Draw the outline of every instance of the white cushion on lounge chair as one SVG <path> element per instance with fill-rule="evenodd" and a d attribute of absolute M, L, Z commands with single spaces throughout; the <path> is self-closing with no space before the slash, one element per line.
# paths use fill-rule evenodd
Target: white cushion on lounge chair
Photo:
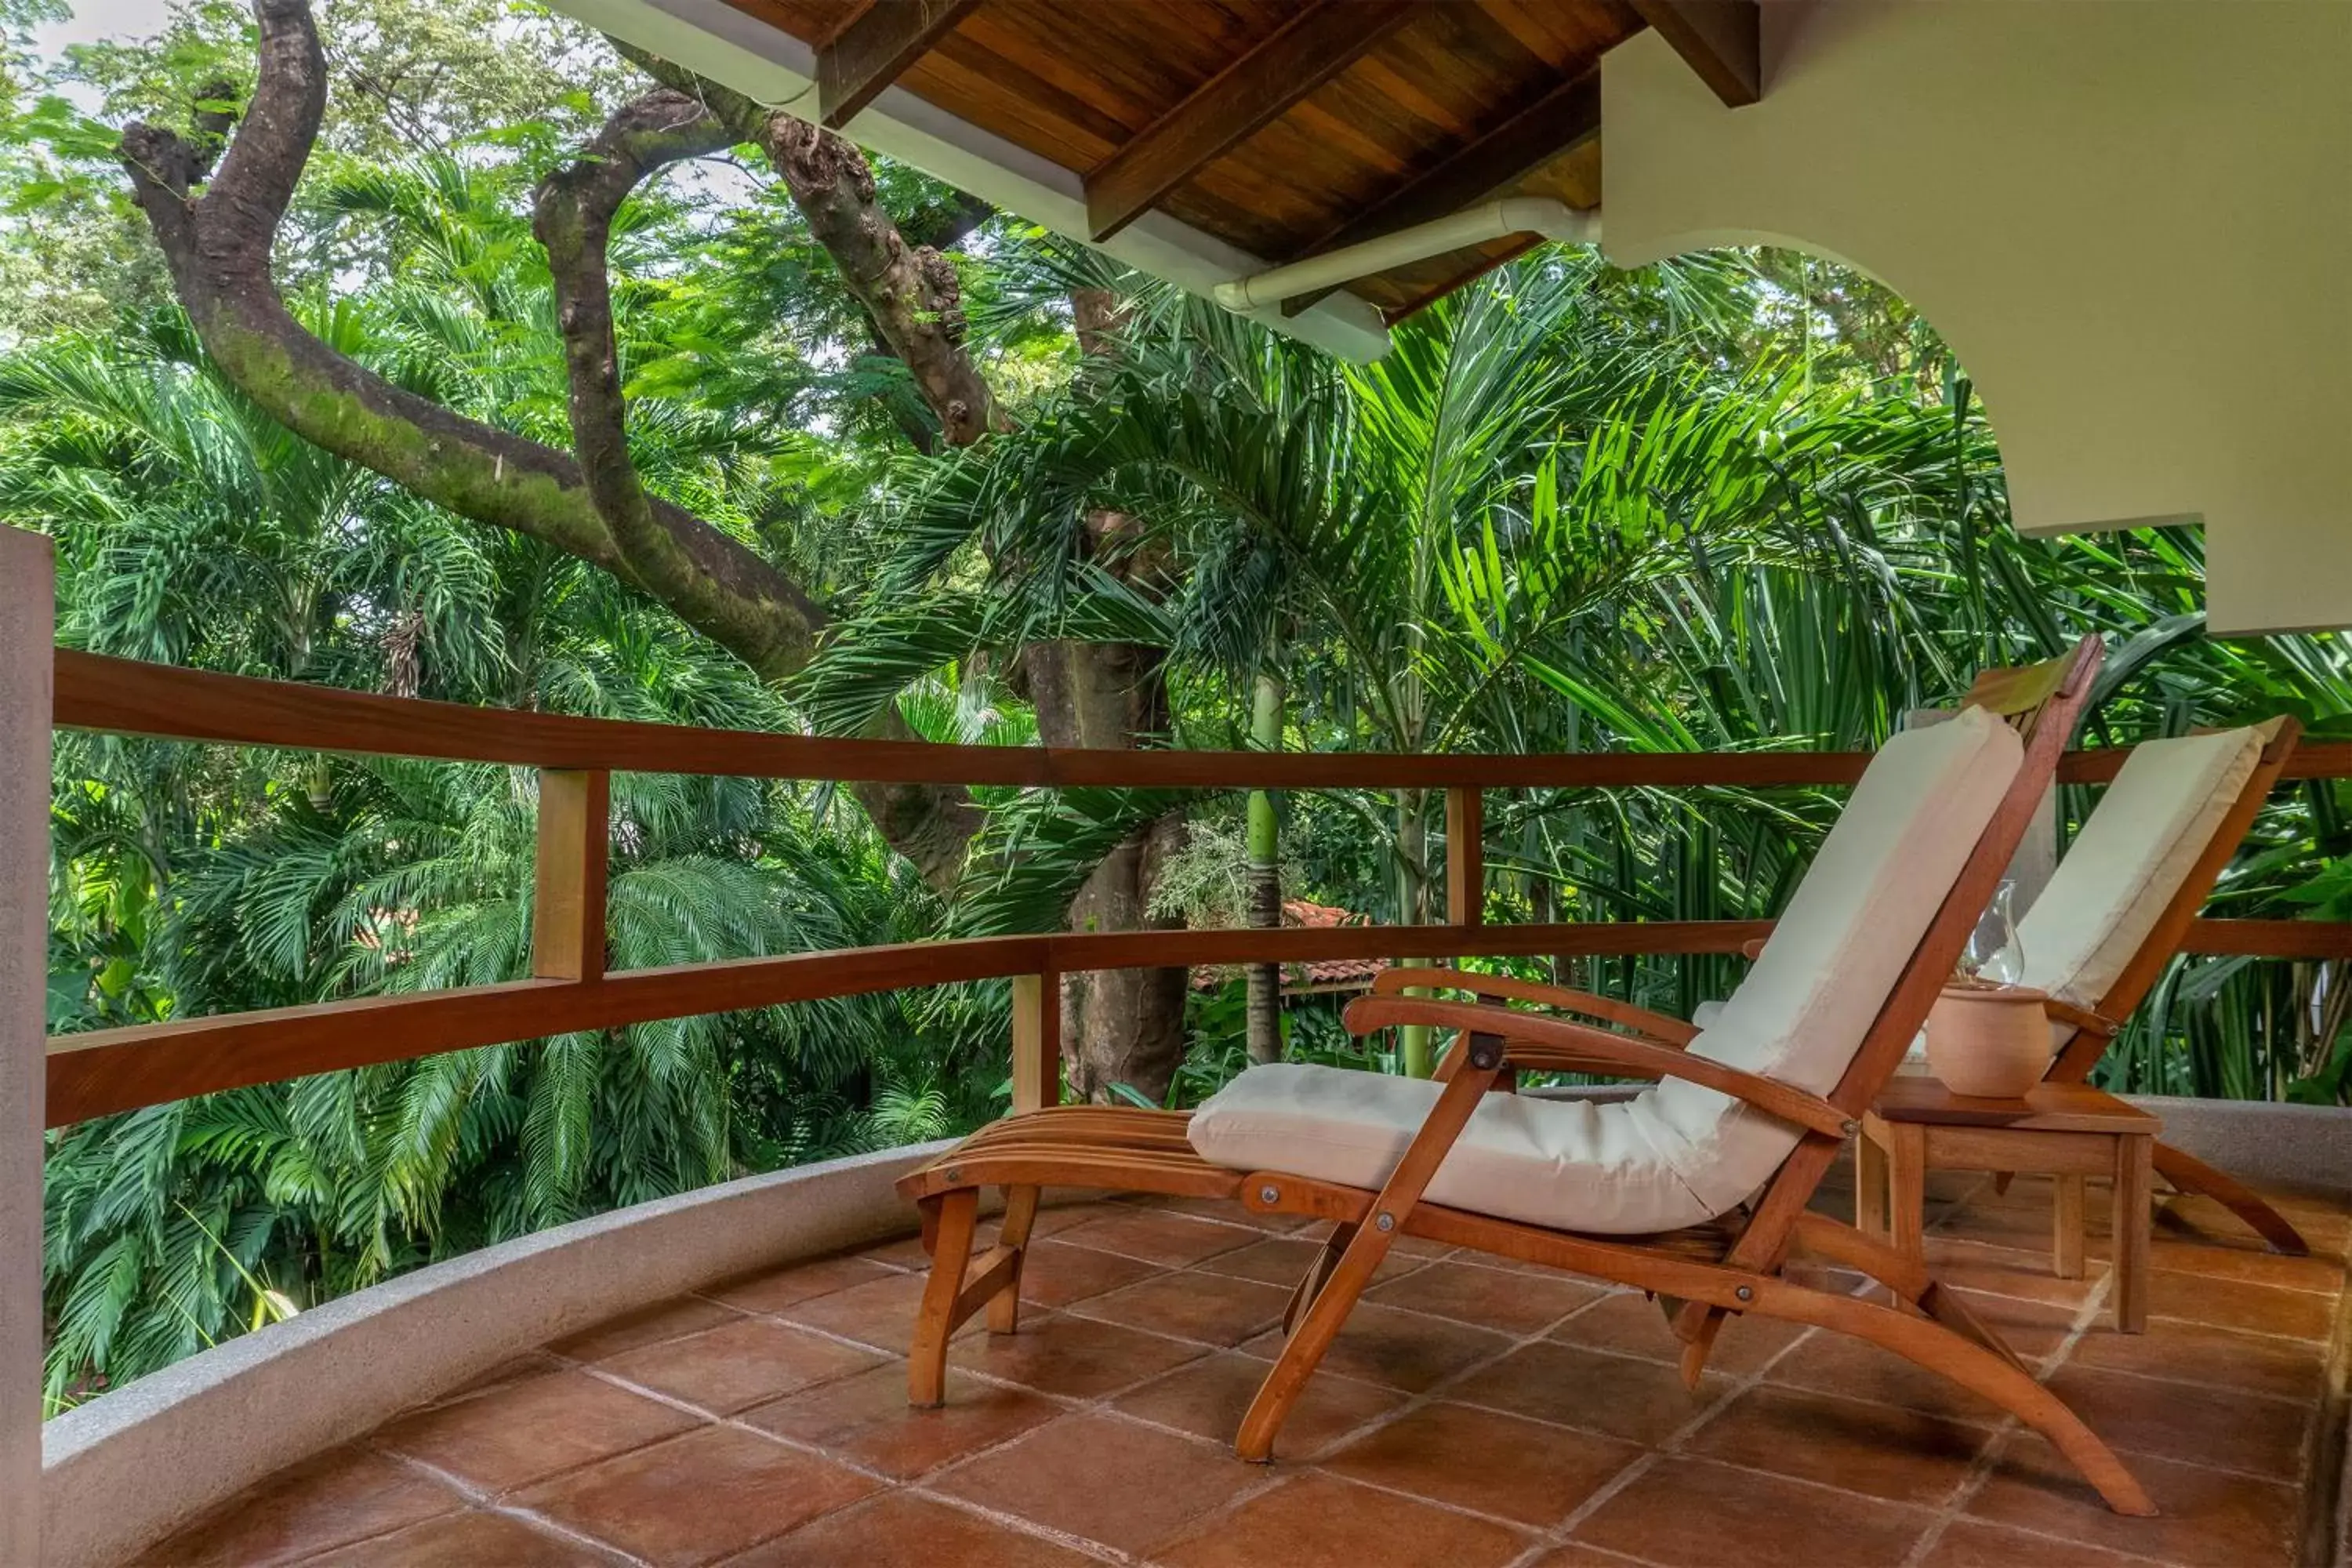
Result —
<path fill-rule="evenodd" d="M 2258 764 L 2266 741 L 2259 729 L 2250 728 L 2142 743 L 2135 748 L 2036 901 L 2019 922 L 2019 939 L 2024 963 L 2020 983 L 2085 1008 L 2095 1007 L 2109 990 L 2195 867 Z M 1701 1030 L 1712 1026 L 1726 1005 L 1710 999 L 1695 1007 L 1691 1022 Z M 1925 1062 L 1924 1033 L 1914 1044 L 1908 1059 Z M 2053 1037 L 2062 1041 L 2072 1033 L 2072 1026 L 2053 1022 Z"/>
<path fill-rule="evenodd" d="M 2142 945 L 2207 848 L 2258 764 L 2265 742 L 2261 730 L 2249 728 L 2142 743 L 2134 750 L 2064 856 L 2047 886 L 2018 924 L 2024 983 L 2082 1007 L 2095 1007 Z M 2072 1032 L 2069 1026 L 2053 1025 L 2061 1039 Z"/>
<path fill-rule="evenodd" d="M 1833 1089 L 1967 860 L 2022 761 L 2019 737 L 1990 713 L 1972 709 L 1952 722 L 1896 736 L 1874 760 L 1801 885 L 1785 920 L 1716 1024 L 1691 1043 L 1691 1051 L 1822 1094 Z M 1796 1143 L 1798 1131 L 1715 1090 L 1671 1079 L 1631 1100 L 1603 1104 L 1495 1095 L 1482 1102 L 1426 1191 L 1430 1202 L 1559 1228 L 1602 1234 L 1645 1234 L 1702 1222 L 1733 1207 L 1769 1179 Z M 1230 1168 L 1291 1173 L 1370 1189 L 1384 1182 L 1441 1092 L 1433 1083 L 1334 1068 L 1279 1064 L 1249 1068 L 1201 1107 L 1190 1121 L 1190 1141 L 1202 1158 Z"/>

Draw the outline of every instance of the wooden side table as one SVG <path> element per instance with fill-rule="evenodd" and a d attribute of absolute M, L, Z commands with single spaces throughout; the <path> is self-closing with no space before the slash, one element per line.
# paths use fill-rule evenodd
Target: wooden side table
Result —
<path fill-rule="evenodd" d="M 1895 1078 L 1864 1119 L 1856 1147 L 1856 1224 L 1866 1232 L 1885 1235 L 1906 1257 L 1923 1258 L 1924 1175 L 1936 1168 L 2043 1173 L 2056 1178 L 2053 1268 L 2063 1278 L 2080 1278 L 2084 1269 L 2084 1177 L 2109 1174 L 2115 1184 L 2112 1214 L 2115 1321 L 2119 1331 L 2139 1333 L 2146 1324 L 2154 1142 L 2162 1130 L 2159 1119 L 2104 1092 L 2078 1084 L 2041 1083 L 2016 1100 L 1959 1097 L 1933 1078 Z"/>

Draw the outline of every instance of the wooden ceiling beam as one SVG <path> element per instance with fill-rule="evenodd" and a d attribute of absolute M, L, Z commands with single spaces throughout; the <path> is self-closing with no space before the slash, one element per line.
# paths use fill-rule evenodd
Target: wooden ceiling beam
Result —
<path fill-rule="evenodd" d="M 1489 132 L 1384 195 L 1348 222 L 1284 260 L 1285 264 L 1451 215 L 1507 191 L 1538 169 L 1598 133 L 1602 124 L 1599 73 L 1595 69 L 1564 82 Z M 1303 312 L 1335 290 L 1326 289 L 1284 300 L 1282 310 L 1286 317 Z"/>
<path fill-rule="evenodd" d="M 1096 242 L 1107 239 L 1139 216 L 1196 172 L 1275 120 L 1371 49 L 1415 12 L 1413 0 L 1309 0 L 1309 4 L 1259 45 L 1237 58 L 1096 167 L 1085 179 L 1089 230 Z"/>
<path fill-rule="evenodd" d="M 873 0 L 816 51 L 820 123 L 838 131 L 932 47 L 978 5 L 980 0 Z"/>
<path fill-rule="evenodd" d="M 1758 102 L 1760 97 L 1760 9 L 1758 0 L 1632 0 L 1634 11 L 1671 46 L 1685 63 L 1728 107 L 1737 108 Z"/>

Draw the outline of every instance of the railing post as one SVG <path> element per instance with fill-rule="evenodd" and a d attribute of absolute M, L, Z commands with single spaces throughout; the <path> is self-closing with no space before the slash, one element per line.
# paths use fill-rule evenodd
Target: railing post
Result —
<path fill-rule="evenodd" d="M 42 1331 L 43 1141 L 46 1075 L 46 984 L 55 573 L 49 540 L 12 527 L 0 530 L 0 1563 L 35 1563 L 40 1561 L 43 1342 Z"/>
<path fill-rule="evenodd" d="M 1475 787 L 1449 787 L 1446 798 L 1446 882 L 1448 923 L 1474 927 L 1482 923 L 1485 879 L 1483 850 L 1483 793 Z"/>
<path fill-rule="evenodd" d="M 609 774 L 603 771 L 542 770 L 540 774 L 536 876 L 532 926 L 532 973 L 539 978 L 594 982 L 604 978 L 606 956 L 606 881 L 610 850 Z"/>
<path fill-rule="evenodd" d="M 1050 970 L 1038 974 L 1014 976 L 1012 980 L 1013 1038 L 1013 1110 L 1015 1114 L 1054 1106 L 1059 1102 L 1061 1081 L 1060 1014 L 1060 974 Z"/>

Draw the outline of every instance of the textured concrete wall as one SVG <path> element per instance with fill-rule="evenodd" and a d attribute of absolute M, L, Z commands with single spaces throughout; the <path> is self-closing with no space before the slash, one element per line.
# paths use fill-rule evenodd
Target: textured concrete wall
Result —
<path fill-rule="evenodd" d="M 271 1472 L 367 1431 L 400 1411 L 453 1390 L 520 1352 L 621 1313 L 723 1279 L 912 1229 L 916 1213 L 893 1189 L 899 1174 L 949 1145 L 940 1142 L 860 1156 L 739 1181 L 583 1220 L 423 1268 L 240 1337 L 69 1411 L 47 1425 L 45 1469 L 38 1469 L 47 1568 L 92 1568 L 120 1563 Z M 0 1552 L 0 1568 L 33 1560 Z"/>
<path fill-rule="evenodd" d="M 40 1276 L 47 841 L 54 589 L 50 544 L 46 537 L 0 527 L 0 1564 L 27 1564 L 39 1561 L 41 1456 L 41 1348 Z"/>
<path fill-rule="evenodd" d="M 2165 1141 L 2227 1172 L 2248 1180 L 2352 1192 L 2352 1108 L 2205 1100 L 2179 1097 L 2131 1097 L 2133 1101 L 2162 1119 Z"/>

